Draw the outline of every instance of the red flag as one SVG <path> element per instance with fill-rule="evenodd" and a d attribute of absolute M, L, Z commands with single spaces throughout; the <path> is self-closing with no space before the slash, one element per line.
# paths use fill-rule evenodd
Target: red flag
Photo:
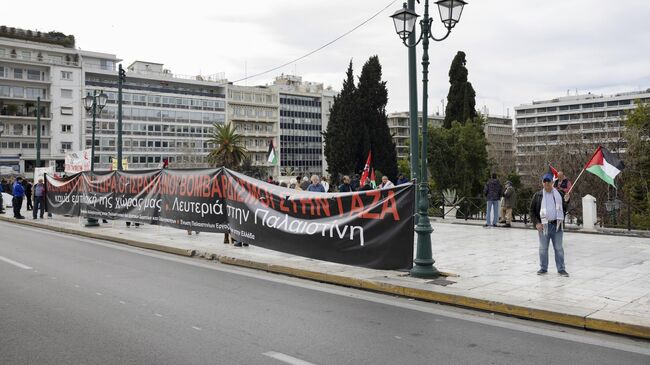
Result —
<path fill-rule="evenodd" d="M 550 163 L 548 164 L 549 168 L 549 173 L 552 173 L 553 175 L 553 181 L 557 180 L 558 178 L 558 171 L 550 165 Z"/>
<path fill-rule="evenodd" d="M 370 171 L 371 159 L 371 151 L 369 151 L 368 157 L 362 174 L 360 182 L 360 186 L 364 186 L 367 179 Z"/>

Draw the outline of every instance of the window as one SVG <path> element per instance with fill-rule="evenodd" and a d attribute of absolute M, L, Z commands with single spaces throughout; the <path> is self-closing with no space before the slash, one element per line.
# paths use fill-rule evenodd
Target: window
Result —
<path fill-rule="evenodd" d="M 16 135 L 22 135 L 23 133 L 23 125 L 19 124 L 14 124 L 13 127 L 13 134 Z"/>
<path fill-rule="evenodd" d="M 16 98 L 24 98 L 24 88 L 22 87 L 12 87 L 13 97 Z"/>
<path fill-rule="evenodd" d="M 61 114 L 64 115 L 73 115 L 73 108 L 71 107 L 61 107 Z"/>
<path fill-rule="evenodd" d="M 61 89 L 61 97 L 64 98 L 72 98 L 72 90 L 70 89 Z"/>
<path fill-rule="evenodd" d="M 21 55 L 22 59 L 26 60 L 30 60 L 31 58 L 31 52 L 27 51 L 21 51 Z"/>
<path fill-rule="evenodd" d="M 61 79 L 64 80 L 72 80 L 72 72 L 66 71 L 61 71 Z"/>
<path fill-rule="evenodd" d="M 14 78 L 18 79 L 22 79 L 23 77 L 23 70 L 21 69 L 14 69 Z"/>
<path fill-rule="evenodd" d="M 64 150 L 71 150 L 72 148 L 72 142 L 61 142 L 61 149 Z"/>
<path fill-rule="evenodd" d="M 35 80 L 39 81 L 42 79 L 41 76 L 41 72 L 37 70 L 29 69 L 27 71 L 27 79 L 31 80 Z"/>
<path fill-rule="evenodd" d="M 0 77 L 5 77 L 5 70 L 4 72 L 5 68 L 2 66 L 0 66 Z"/>
<path fill-rule="evenodd" d="M 72 125 L 64 124 L 62 125 L 61 126 L 61 132 L 64 133 L 71 133 L 72 131 Z"/>

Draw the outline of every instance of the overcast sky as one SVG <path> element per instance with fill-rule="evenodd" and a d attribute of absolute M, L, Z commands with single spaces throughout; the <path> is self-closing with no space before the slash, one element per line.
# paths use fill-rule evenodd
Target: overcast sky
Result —
<path fill-rule="evenodd" d="M 468 0 L 460 22 L 446 41 L 430 44 L 429 112 L 440 111 L 449 87 L 448 72 L 451 61 L 458 50 L 466 51 L 470 79 L 477 94 L 477 108 L 488 107 L 490 114 L 513 114 L 513 107 L 531 101 L 579 93 L 610 93 L 650 89 L 650 1 L 646 0 L 488 0 Z M 390 4 L 393 0 L 348 0 L 142 1 L 97 1 L 31 0 L 27 9 L 21 1 L 3 2 L 2 25 L 45 31 L 53 30 L 75 35 L 78 48 L 115 54 L 127 64 L 135 60 L 164 63 L 173 73 L 189 75 L 224 73 L 228 80 L 236 80 L 268 70 L 304 55 L 336 38 L 369 18 Z M 313 55 L 276 71 L 238 83 L 248 85 L 267 84 L 281 73 L 301 75 L 305 81 L 322 82 L 339 91 L 348 63 L 352 59 L 357 77 L 364 62 L 372 55 L 379 55 L 389 92 L 388 112 L 408 110 L 407 50 L 396 36 L 390 15 L 402 5 L 398 0 L 362 27 Z M 431 12 L 435 22 L 434 29 L 439 36 L 443 31 L 437 12 Z M 423 2 L 415 7 L 421 16 L 424 6 Z M 418 47 L 418 60 L 423 52 Z"/>

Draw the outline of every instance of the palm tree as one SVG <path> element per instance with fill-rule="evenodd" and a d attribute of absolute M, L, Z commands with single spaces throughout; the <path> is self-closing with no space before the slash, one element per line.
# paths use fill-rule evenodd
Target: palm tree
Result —
<path fill-rule="evenodd" d="M 230 169 L 237 169 L 246 157 L 248 152 L 244 145 L 242 135 L 238 134 L 235 127 L 230 123 L 223 124 L 213 123 L 214 129 L 211 137 L 207 142 L 216 146 L 208 155 L 208 163 L 219 166 L 220 165 Z"/>
<path fill-rule="evenodd" d="M 230 169 L 238 169 L 246 157 L 248 153 L 247 149 L 243 145 L 243 137 L 236 132 L 236 128 L 230 123 L 223 124 L 213 123 L 214 129 L 211 137 L 207 142 L 216 146 L 208 155 L 208 162 L 217 166 L 223 166 Z M 230 243 L 230 235 L 226 232 L 224 235 L 224 243 Z"/>

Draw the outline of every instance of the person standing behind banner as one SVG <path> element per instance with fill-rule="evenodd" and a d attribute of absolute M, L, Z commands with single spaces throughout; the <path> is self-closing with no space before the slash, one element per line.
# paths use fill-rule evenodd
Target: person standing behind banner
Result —
<path fill-rule="evenodd" d="M 357 191 L 361 188 L 359 175 L 357 174 L 355 174 L 352 179 L 350 183 L 350 184 L 352 191 Z"/>
<path fill-rule="evenodd" d="M 563 235 L 564 217 L 562 205 L 562 198 L 558 190 L 553 187 L 553 174 L 547 173 L 542 178 L 543 189 L 535 193 L 531 201 L 530 210 L 531 221 L 535 226 L 538 232 L 539 242 L 540 269 L 536 272 L 539 276 L 547 273 L 548 267 L 548 252 L 549 244 L 552 240 L 554 250 L 556 267 L 559 275 L 566 277 L 570 276 L 565 269 L 563 245 Z"/>
<path fill-rule="evenodd" d="M 25 217 L 21 215 L 21 211 L 24 194 L 24 189 L 22 183 L 22 177 L 17 177 L 13 186 L 13 196 L 12 203 L 14 214 L 14 218 L 19 219 L 25 219 Z"/>
<path fill-rule="evenodd" d="M 399 174 L 396 184 L 397 185 L 399 185 L 404 184 L 409 182 L 409 179 L 404 177 L 404 175 L 403 174 Z"/>
<path fill-rule="evenodd" d="M 321 184 L 322 184 L 325 191 L 325 192 L 329 192 L 330 185 L 328 181 L 328 177 L 327 176 L 323 176 L 321 180 Z"/>
<path fill-rule="evenodd" d="M 495 227 L 497 226 L 499 207 L 499 200 L 502 194 L 502 189 L 501 185 L 497 179 L 496 173 L 492 173 L 491 177 L 486 184 L 484 188 L 484 194 L 486 197 L 487 202 L 486 221 L 485 227 L 491 226 Z"/>
<path fill-rule="evenodd" d="M 352 192 L 353 190 L 350 183 L 350 177 L 346 175 L 344 175 L 342 180 L 342 184 L 340 184 L 338 188 L 339 192 Z"/>
<path fill-rule="evenodd" d="M 320 180 L 318 176 L 317 175 L 313 175 L 312 174 L 311 179 L 312 184 L 308 186 L 307 191 L 314 192 L 319 192 L 324 193 L 326 192 L 323 186 L 320 182 Z"/>
<path fill-rule="evenodd" d="M 378 188 L 381 189 L 387 188 L 391 188 L 395 186 L 388 178 L 387 176 L 382 176 L 382 182 L 379 186 Z"/>
<path fill-rule="evenodd" d="M 302 179 L 302 181 L 299 186 L 301 190 L 306 191 L 310 185 L 309 182 L 309 178 L 306 176 L 305 175 Z"/>
<path fill-rule="evenodd" d="M 33 189 L 34 199 L 33 214 L 33 219 L 37 219 L 39 210 L 40 210 L 40 217 L 42 220 L 44 216 L 45 204 L 45 189 L 42 178 L 39 178 L 37 183 Z"/>

